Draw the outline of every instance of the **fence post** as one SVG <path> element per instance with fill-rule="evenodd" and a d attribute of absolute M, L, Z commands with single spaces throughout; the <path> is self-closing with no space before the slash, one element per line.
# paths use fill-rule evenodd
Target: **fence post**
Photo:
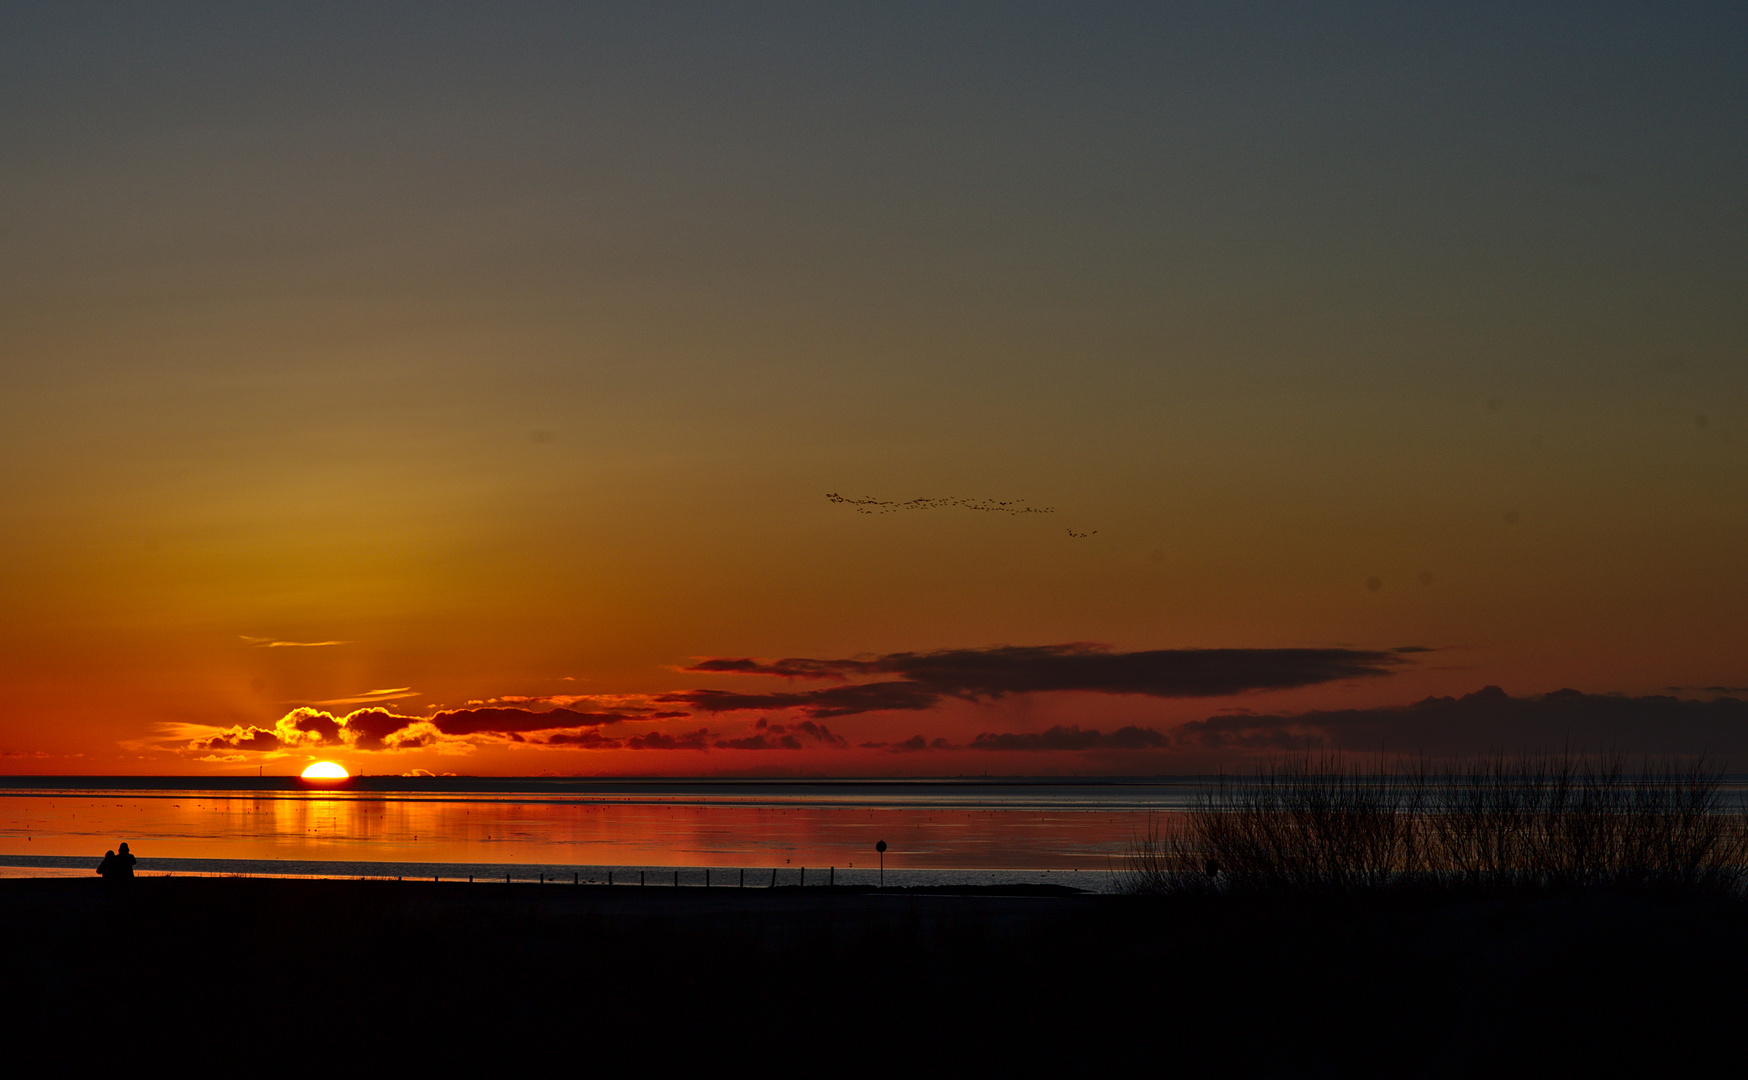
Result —
<path fill-rule="evenodd" d="M 804 866 L 800 868 L 799 879 L 799 885 L 803 887 L 805 886 L 805 868 Z"/>
<path fill-rule="evenodd" d="M 676 869 L 674 872 L 674 885 L 676 888 L 679 887 L 679 871 Z"/>
<path fill-rule="evenodd" d="M 828 878 L 828 886 L 835 887 L 835 865 L 830 870 Z"/>
<path fill-rule="evenodd" d="M 739 877 L 739 887 L 744 889 L 745 885 L 745 869 L 741 867 Z"/>
<path fill-rule="evenodd" d="M 770 885 L 771 889 L 776 887 L 777 877 L 777 869 L 773 867 Z"/>

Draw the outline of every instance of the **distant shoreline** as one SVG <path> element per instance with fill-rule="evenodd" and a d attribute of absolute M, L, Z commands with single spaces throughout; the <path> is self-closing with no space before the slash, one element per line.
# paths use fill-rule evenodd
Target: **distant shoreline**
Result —
<path fill-rule="evenodd" d="M 257 791 L 599 793 L 670 788 L 744 790 L 766 788 L 949 788 L 1060 787 L 1077 788 L 1198 785 L 1214 778 L 1204 775 L 1079 777 L 866 777 L 768 778 L 662 777 L 435 776 L 356 775 L 344 781 L 309 781 L 295 775 L 249 777 L 229 776 L 70 776 L 24 774 L 0 776 L 0 795 L 64 789 L 151 791 L 166 790 Z"/>
<path fill-rule="evenodd" d="M 872 891 L 881 879 L 877 869 L 824 866 L 589 865 L 546 863 L 481 863 L 211 858 L 170 858 L 141 856 L 135 870 L 142 879 L 168 876 L 276 879 L 440 881 L 446 883 L 529 883 L 609 889 L 707 889 L 759 892 L 790 888 Z M 1115 892 L 1115 879 L 1109 870 L 1049 870 L 1018 868 L 891 868 L 885 870 L 886 891 L 965 891 L 1038 890 L 1088 894 Z M 0 869 L 44 870 L 39 880 L 91 877 L 99 856 L 0 854 Z M 0 880 L 29 880 L 33 875 L 0 873 Z"/>

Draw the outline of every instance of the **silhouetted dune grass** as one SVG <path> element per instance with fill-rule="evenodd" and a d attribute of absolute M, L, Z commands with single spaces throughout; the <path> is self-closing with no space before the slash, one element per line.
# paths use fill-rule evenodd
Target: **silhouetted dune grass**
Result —
<path fill-rule="evenodd" d="M 1191 809 L 1137 839 L 1127 859 L 1121 886 L 1130 894 L 1337 893 L 1384 889 L 1494 894 L 1582 889 L 1739 897 L 1748 874 L 1748 821 L 1740 809 L 1723 806 L 1721 772 L 1699 760 L 1648 762 L 1630 771 L 1621 757 L 1563 754 L 1486 757 L 1435 770 L 1423 762 L 1365 767 L 1337 757 L 1304 755 L 1277 761 L 1244 778 L 1221 778 Z"/>

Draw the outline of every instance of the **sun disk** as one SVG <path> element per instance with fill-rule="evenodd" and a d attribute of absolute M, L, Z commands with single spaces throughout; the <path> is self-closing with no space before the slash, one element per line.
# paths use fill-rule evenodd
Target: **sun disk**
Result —
<path fill-rule="evenodd" d="M 305 769 L 300 776 L 305 779 L 336 780 L 349 778 L 349 773 L 341 766 L 332 762 L 323 761 L 312 764 Z"/>

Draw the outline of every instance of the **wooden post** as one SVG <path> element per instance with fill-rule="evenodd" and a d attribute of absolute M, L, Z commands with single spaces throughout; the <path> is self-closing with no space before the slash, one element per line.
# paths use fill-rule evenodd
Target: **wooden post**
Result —
<path fill-rule="evenodd" d="M 645 871 L 640 869 L 639 874 L 639 881 L 640 887 L 645 886 Z"/>
<path fill-rule="evenodd" d="M 676 869 L 674 872 L 674 886 L 677 888 L 679 885 L 679 871 Z"/>
<path fill-rule="evenodd" d="M 510 884 L 511 879 L 509 871 L 508 873 L 507 871 L 505 880 L 507 885 Z"/>
<path fill-rule="evenodd" d="M 745 869 L 741 867 L 739 878 L 739 887 L 744 889 L 745 885 Z"/>
<path fill-rule="evenodd" d="M 777 880 L 777 869 L 773 867 L 772 873 L 770 887 L 775 889 Z"/>
<path fill-rule="evenodd" d="M 830 868 L 828 880 L 828 886 L 835 887 L 835 866 Z"/>
<path fill-rule="evenodd" d="M 707 890 L 710 886 L 710 871 L 708 867 L 704 870 L 705 878 L 705 886 Z"/>
<path fill-rule="evenodd" d="M 607 877 L 607 884 L 610 886 L 614 884 L 613 877 L 613 872 L 610 868 Z"/>
<path fill-rule="evenodd" d="M 580 872 L 574 871 L 573 874 L 573 885 L 580 884 Z"/>
<path fill-rule="evenodd" d="M 799 885 L 805 887 L 805 868 L 804 866 L 800 868 L 799 879 Z"/>

